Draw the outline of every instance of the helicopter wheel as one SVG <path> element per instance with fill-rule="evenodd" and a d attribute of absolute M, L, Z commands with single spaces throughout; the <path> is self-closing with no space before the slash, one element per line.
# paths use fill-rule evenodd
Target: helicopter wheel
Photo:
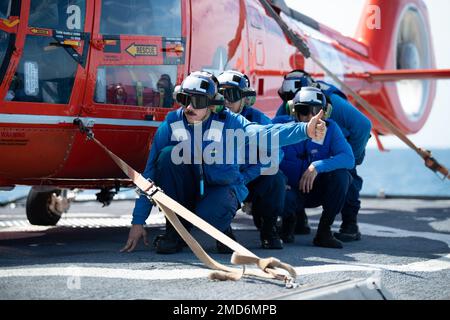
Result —
<path fill-rule="evenodd" d="M 26 205 L 26 212 L 28 220 L 32 225 L 42 225 L 47 226 L 56 225 L 61 217 L 62 213 L 67 211 L 70 205 L 66 196 L 62 196 L 62 189 L 55 189 L 48 191 L 40 191 L 33 187 L 28 194 Z"/>

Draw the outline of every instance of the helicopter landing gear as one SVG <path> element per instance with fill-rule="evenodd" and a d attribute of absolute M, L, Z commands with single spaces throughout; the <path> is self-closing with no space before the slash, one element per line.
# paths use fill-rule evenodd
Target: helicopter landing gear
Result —
<path fill-rule="evenodd" d="M 114 190 L 113 192 L 111 188 L 102 188 L 100 192 L 98 193 L 96 193 L 96 200 L 103 204 L 103 207 L 108 206 L 109 206 L 114 197 L 120 190 L 120 185 L 117 181 L 115 187 L 115 192 Z"/>
<path fill-rule="evenodd" d="M 26 203 L 26 214 L 29 222 L 33 225 L 38 225 L 49 226 L 56 225 L 63 213 L 68 211 L 71 199 L 67 195 L 67 190 L 51 188 L 33 187 L 29 192 Z"/>

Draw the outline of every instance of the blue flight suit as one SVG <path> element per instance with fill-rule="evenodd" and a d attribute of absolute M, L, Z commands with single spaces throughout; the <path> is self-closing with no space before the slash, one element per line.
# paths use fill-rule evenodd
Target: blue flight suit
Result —
<path fill-rule="evenodd" d="M 225 231 L 229 226 L 238 206 L 248 196 L 248 191 L 245 185 L 245 172 L 241 172 L 237 153 L 233 153 L 233 163 L 191 164 L 175 164 L 172 160 L 172 150 L 179 145 L 180 136 L 178 130 L 172 131 L 175 125 L 180 126 L 190 134 L 186 140 L 193 145 L 195 139 L 189 139 L 193 136 L 194 125 L 189 124 L 184 116 L 182 107 L 180 109 L 170 112 L 155 134 L 143 176 L 152 180 L 167 194 L 220 230 Z M 267 146 L 257 144 L 261 148 L 271 148 L 271 141 L 279 141 L 279 147 L 296 143 L 308 138 L 306 131 L 307 127 L 305 123 L 291 124 L 274 124 L 263 126 L 250 122 L 243 117 L 225 109 L 217 113 L 213 113 L 204 121 L 200 125 L 202 134 L 212 128 L 212 124 L 223 124 L 220 141 L 225 143 L 226 129 L 242 129 L 250 136 L 258 136 L 257 143 L 265 137 L 268 142 Z M 151 211 L 151 202 L 144 196 L 140 196 L 136 201 L 133 215 L 132 224 L 144 224 Z M 212 142 L 201 138 L 202 151 Z M 199 186 L 202 179 L 204 183 L 204 190 Z M 245 148 L 245 144 L 238 147 Z M 195 146 L 190 150 L 195 151 Z M 191 154 L 191 159 L 196 156 Z"/>
<path fill-rule="evenodd" d="M 353 179 L 348 191 L 345 204 L 341 211 L 343 223 L 352 224 L 356 224 L 358 214 L 360 207 L 360 192 L 362 188 L 363 180 L 357 173 L 356 166 L 363 162 L 365 155 L 365 149 L 369 139 L 372 125 L 369 119 L 348 101 L 346 95 L 336 87 L 323 81 L 317 81 L 320 85 L 321 89 L 331 102 L 332 108 L 330 119 L 334 120 L 339 126 L 344 136 L 347 140 L 351 147 L 355 158 L 355 166 L 349 171 Z M 286 104 L 284 101 L 277 111 L 276 116 L 287 115 Z"/>
<path fill-rule="evenodd" d="M 252 202 L 252 212 L 256 226 L 259 228 L 261 223 L 260 219 L 273 222 L 273 225 L 275 225 L 277 217 L 282 215 L 284 207 L 286 178 L 283 173 L 279 170 L 274 174 L 266 175 L 261 175 L 260 173 L 263 166 L 260 164 L 252 165 L 246 164 L 241 166 L 241 170 L 246 173 L 246 185 L 249 191 L 249 194 L 245 202 Z M 263 125 L 271 124 L 273 122 L 264 113 L 252 107 L 245 106 L 240 114 L 250 121 Z M 279 161 L 283 158 L 282 150 L 280 149 Z"/>
<path fill-rule="evenodd" d="M 288 217 L 295 215 L 298 211 L 308 207 L 316 207 L 322 204 L 323 210 L 319 225 L 318 233 L 329 233 L 333 221 L 344 205 L 348 189 L 352 178 L 348 171 L 354 167 L 354 157 L 351 148 L 336 123 L 332 120 L 326 120 L 327 126 L 327 132 L 322 145 L 310 140 L 304 141 L 297 144 L 284 147 L 284 158 L 280 165 L 280 168 L 288 178 L 288 184 L 291 188 L 286 193 L 285 208 L 283 216 Z M 299 190 L 299 182 L 303 174 L 312 163 L 318 174 L 314 182 L 313 189 L 308 193 L 304 193 Z M 273 119 L 273 123 L 284 123 L 293 121 L 293 118 L 289 116 L 281 116 Z"/>

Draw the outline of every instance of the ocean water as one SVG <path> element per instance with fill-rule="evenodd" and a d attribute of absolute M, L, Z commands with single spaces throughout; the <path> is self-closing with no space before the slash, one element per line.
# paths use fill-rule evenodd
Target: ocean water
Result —
<path fill-rule="evenodd" d="M 394 149 L 387 152 L 381 152 L 377 149 L 366 149 L 366 157 L 362 165 L 358 167 L 358 173 L 364 180 L 363 185 L 362 194 L 372 196 L 377 195 L 382 192 L 387 195 L 398 196 L 431 196 L 450 197 L 450 179 L 442 180 L 433 172 L 424 165 L 424 160 L 413 151 L 409 149 Z M 437 150 L 431 150 L 434 158 L 441 164 L 450 170 L 450 149 L 439 149 Z"/>
<path fill-rule="evenodd" d="M 363 188 L 361 194 L 367 196 L 376 196 L 383 192 L 386 196 L 429 196 L 450 197 L 450 179 L 443 181 L 434 173 L 425 166 L 422 159 L 414 152 L 408 149 L 394 149 L 387 152 L 381 152 L 376 149 L 367 149 L 364 163 L 358 167 L 358 173 L 364 179 Z M 29 191 L 29 187 L 23 186 L 17 186 L 13 191 L 0 191 L 0 205 L 25 197 Z M 450 149 L 441 149 L 437 150 L 433 150 L 433 156 L 445 167 L 450 168 Z M 95 200 L 95 194 L 99 190 L 87 190 L 78 194 L 76 200 Z M 134 199 L 136 195 L 133 190 L 125 189 L 116 198 L 125 199 Z"/>

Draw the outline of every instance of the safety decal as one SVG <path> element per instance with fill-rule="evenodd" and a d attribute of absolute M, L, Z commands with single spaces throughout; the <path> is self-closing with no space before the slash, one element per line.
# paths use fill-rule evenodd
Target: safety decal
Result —
<path fill-rule="evenodd" d="M 50 35 L 50 30 L 46 29 L 36 28 L 32 28 L 31 27 L 30 32 L 36 35 L 41 35 L 46 36 Z"/>
<path fill-rule="evenodd" d="M 141 56 L 157 56 L 158 54 L 157 46 L 155 45 L 141 45 L 133 43 L 131 45 L 126 48 L 126 52 L 132 56 L 134 57 Z"/>

